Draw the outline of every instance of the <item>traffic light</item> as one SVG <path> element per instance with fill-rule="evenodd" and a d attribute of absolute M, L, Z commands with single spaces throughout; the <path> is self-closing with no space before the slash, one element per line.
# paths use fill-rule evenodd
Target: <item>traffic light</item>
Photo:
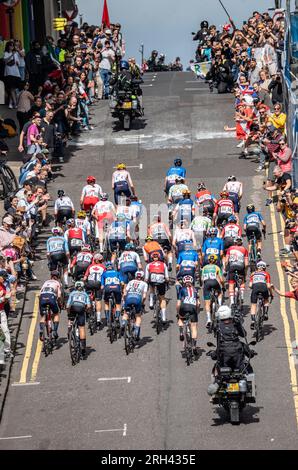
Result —
<path fill-rule="evenodd" d="M 53 21 L 53 26 L 54 30 L 59 31 L 63 31 L 67 23 L 67 22 L 66 18 L 54 18 Z"/>

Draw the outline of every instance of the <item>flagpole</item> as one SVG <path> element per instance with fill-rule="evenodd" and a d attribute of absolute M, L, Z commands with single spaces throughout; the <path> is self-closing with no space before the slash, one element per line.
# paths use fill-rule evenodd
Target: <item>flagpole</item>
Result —
<path fill-rule="evenodd" d="M 226 14 L 227 15 L 230 22 L 234 30 L 236 30 L 236 27 L 232 19 L 224 5 L 222 1 L 223 0 L 219 0 L 219 2 L 224 10 Z"/>

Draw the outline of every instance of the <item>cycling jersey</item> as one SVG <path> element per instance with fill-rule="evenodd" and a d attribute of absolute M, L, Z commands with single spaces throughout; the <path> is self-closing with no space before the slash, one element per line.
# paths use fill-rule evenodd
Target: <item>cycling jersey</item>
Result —
<path fill-rule="evenodd" d="M 220 265 L 221 263 L 220 255 L 221 251 L 223 251 L 224 247 L 222 238 L 216 237 L 214 238 L 209 238 L 204 241 L 202 249 L 202 252 L 204 256 L 204 264 L 208 264 L 208 256 L 211 255 L 215 255 L 218 257 L 217 264 Z"/>
<path fill-rule="evenodd" d="M 229 267 L 234 266 L 244 267 L 246 259 L 247 261 L 248 259 L 248 252 L 246 248 L 242 246 L 239 246 L 235 245 L 228 248 L 226 255 L 229 263 Z"/>
<path fill-rule="evenodd" d="M 232 223 L 228 223 L 223 229 L 221 235 L 223 239 L 227 238 L 231 238 L 235 239 L 237 237 L 241 237 L 242 233 L 242 229 L 241 228 L 238 224 Z"/>
<path fill-rule="evenodd" d="M 82 291 L 75 290 L 70 293 L 67 303 L 67 308 L 76 307 L 83 310 L 84 309 L 89 305 L 91 304 L 91 302 L 89 296 L 86 292 Z"/>
<path fill-rule="evenodd" d="M 177 260 L 177 265 L 179 265 L 179 271 L 176 276 L 180 278 L 188 274 L 194 276 L 196 266 L 199 260 L 198 253 L 194 250 L 186 250 L 188 251 L 183 251 L 179 252 Z"/>
<path fill-rule="evenodd" d="M 122 279 L 121 273 L 115 270 L 106 270 L 102 275 L 102 279 L 101 279 L 103 287 L 106 288 L 113 289 L 117 289 L 121 287 Z"/>
<path fill-rule="evenodd" d="M 101 189 L 100 185 L 96 184 L 92 185 L 88 184 L 83 188 L 82 193 L 82 197 L 83 199 L 87 197 L 90 198 L 90 197 L 94 198 L 94 197 L 99 199 L 99 198 L 102 193 L 102 187 Z"/>
<path fill-rule="evenodd" d="M 204 207 L 204 203 L 208 201 L 212 201 L 216 202 L 215 196 L 209 191 L 206 189 L 207 190 L 202 190 L 197 192 L 195 196 L 196 203 L 199 205 L 203 205 Z"/>
<path fill-rule="evenodd" d="M 64 237 L 62 236 L 51 236 L 47 241 L 47 253 L 51 255 L 54 254 L 59 254 L 64 253 L 64 254 L 68 253 L 68 248 L 67 243 Z"/>
<path fill-rule="evenodd" d="M 185 178 L 186 174 L 186 169 L 183 167 L 171 167 L 168 171 L 166 177 L 166 188 L 167 192 L 169 190 L 171 186 L 175 185 L 177 177 L 180 177 Z"/>
<path fill-rule="evenodd" d="M 190 227 L 194 232 L 207 232 L 211 226 L 211 221 L 208 217 L 204 216 L 196 216 L 193 220 Z"/>
<path fill-rule="evenodd" d="M 178 220 L 184 220 L 182 219 L 192 220 L 193 214 L 194 202 L 189 198 L 185 199 L 185 198 L 178 202 L 176 208 L 174 209 L 178 211 Z"/>
<path fill-rule="evenodd" d="M 230 193 L 235 193 L 239 195 L 240 195 L 242 187 L 242 183 L 238 181 L 230 181 L 226 183 L 223 189 L 229 192 Z"/>
<path fill-rule="evenodd" d="M 221 199 L 216 203 L 215 207 L 215 211 L 214 212 L 219 216 L 217 217 L 226 216 L 224 217 L 229 216 L 234 214 L 234 206 L 233 202 L 229 199 Z"/>
<path fill-rule="evenodd" d="M 110 201 L 98 201 L 95 205 L 93 209 L 94 212 L 97 219 L 101 219 L 108 216 L 109 215 L 114 215 L 115 211 L 115 209 L 114 204 Z"/>
<path fill-rule="evenodd" d="M 137 270 L 139 264 L 141 263 L 139 255 L 136 252 L 132 251 L 124 251 L 121 255 L 118 261 L 118 267 L 122 273 L 127 272 L 132 272 Z"/>
<path fill-rule="evenodd" d="M 265 271 L 256 271 L 250 275 L 250 282 L 253 285 L 258 283 L 271 284 L 271 278 L 269 273 Z"/>
<path fill-rule="evenodd" d="M 114 188 L 114 185 L 118 187 L 121 187 L 121 184 L 122 186 L 125 181 L 126 183 L 128 188 L 128 184 L 129 182 L 131 186 L 132 184 L 130 173 L 126 170 L 117 170 L 113 173 L 112 178 L 112 185 Z"/>
<path fill-rule="evenodd" d="M 143 247 L 143 251 L 147 254 L 149 255 L 153 253 L 154 252 L 162 252 L 162 249 L 159 243 L 155 241 L 147 241 Z"/>
<path fill-rule="evenodd" d="M 263 220 L 264 220 L 260 212 L 255 211 L 255 212 L 250 213 L 245 215 L 244 220 L 244 225 L 246 225 L 248 227 L 255 227 L 259 229 L 260 229 Z"/>
<path fill-rule="evenodd" d="M 153 239 L 158 240 L 160 240 L 169 239 L 170 233 L 168 228 L 166 224 L 161 222 L 157 222 L 152 224 L 151 224 L 149 228 L 149 235 L 151 235 Z"/>
<path fill-rule="evenodd" d="M 74 249 L 79 248 L 79 249 L 83 246 L 83 241 L 85 241 L 83 230 L 79 228 L 74 227 L 67 230 L 66 231 L 64 235 L 65 240 L 68 244 L 69 248 Z"/>
<path fill-rule="evenodd" d="M 61 285 L 59 281 L 52 279 L 51 280 L 45 281 L 41 288 L 40 293 L 40 295 L 47 294 L 52 294 L 57 298 L 61 297 Z"/>
<path fill-rule="evenodd" d="M 75 226 L 78 228 L 82 229 L 84 234 L 84 240 L 86 240 L 87 233 L 90 232 L 91 228 L 91 225 L 87 217 L 85 219 L 81 219 L 79 218 L 75 219 Z"/>
<path fill-rule="evenodd" d="M 188 287 L 183 286 L 179 291 L 178 300 L 180 300 L 183 305 L 191 306 L 195 307 L 197 306 L 197 302 L 199 298 L 198 290 L 194 287 L 192 286 L 186 286 Z"/>
<path fill-rule="evenodd" d="M 110 227 L 108 237 L 109 235 L 109 240 L 113 240 L 117 241 L 122 240 L 126 240 L 128 227 L 129 227 L 129 222 L 125 221 L 116 221 L 112 223 Z"/>
<path fill-rule="evenodd" d="M 220 268 L 217 265 L 213 264 L 208 264 L 203 267 L 201 276 L 204 283 L 209 280 L 217 280 L 218 275 L 219 276 L 222 276 L 222 272 Z"/>
<path fill-rule="evenodd" d="M 67 209 L 72 211 L 74 210 L 74 206 L 72 201 L 71 200 L 68 196 L 64 196 L 60 198 L 58 198 L 55 202 L 55 208 L 54 206 L 55 213 L 57 213 L 63 209 Z"/>
<path fill-rule="evenodd" d="M 75 256 L 71 264 L 71 267 L 77 266 L 86 268 L 92 263 L 93 257 L 92 253 L 85 251 L 81 251 Z"/>
<path fill-rule="evenodd" d="M 84 280 L 85 278 L 88 284 L 95 283 L 101 284 L 102 275 L 105 271 L 106 269 L 104 265 L 99 263 L 92 262 L 88 267 L 85 273 Z"/>
<path fill-rule="evenodd" d="M 131 221 L 133 218 L 133 211 L 131 206 L 122 205 L 118 205 L 117 207 L 116 214 L 124 214 L 126 218 L 127 221 Z"/>
<path fill-rule="evenodd" d="M 175 230 L 174 237 L 174 241 L 176 242 L 189 241 L 193 240 L 193 234 L 194 236 L 192 229 L 190 228 L 182 229 L 178 228 Z"/>
<path fill-rule="evenodd" d="M 169 278 L 168 271 L 167 267 L 165 263 L 161 261 L 153 261 L 146 266 L 145 280 L 151 284 L 164 284 Z"/>
<path fill-rule="evenodd" d="M 142 307 L 143 297 L 147 294 L 148 286 L 146 282 L 139 280 L 132 280 L 127 284 L 126 291 L 125 303 L 124 308 L 126 309 L 133 305 L 135 306 L 136 312 L 137 314 L 141 313 L 142 309 Z"/>
<path fill-rule="evenodd" d="M 187 185 L 183 184 L 176 184 L 172 186 L 171 187 L 169 191 L 169 199 L 174 202 L 172 203 L 178 203 L 182 198 L 183 200 L 183 191 L 188 189 Z"/>

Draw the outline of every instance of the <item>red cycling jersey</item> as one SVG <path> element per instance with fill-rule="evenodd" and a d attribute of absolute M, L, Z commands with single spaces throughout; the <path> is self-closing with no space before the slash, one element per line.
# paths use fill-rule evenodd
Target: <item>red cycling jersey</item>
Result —
<path fill-rule="evenodd" d="M 223 238 L 232 238 L 241 237 L 242 233 L 242 228 L 237 224 L 228 224 L 222 229 L 221 236 Z"/>
<path fill-rule="evenodd" d="M 250 283 L 254 284 L 259 283 L 271 284 L 271 278 L 269 273 L 265 271 L 255 271 L 250 277 Z"/>
<path fill-rule="evenodd" d="M 234 202 L 229 199 L 221 199 L 216 203 L 214 213 L 220 215 L 218 214 L 233 215 L 234 213 Z"/>
<path fill-rule="evenodd" d="M 248 260 L 248 252 L 246 248 L 242 246 L 240 246 L 234 245 L 236 246 L 231 246 L 227 251 L 227 259 L 230 265 L 235 264 L 240 264 L 244 266 L 246 260 Z"/>

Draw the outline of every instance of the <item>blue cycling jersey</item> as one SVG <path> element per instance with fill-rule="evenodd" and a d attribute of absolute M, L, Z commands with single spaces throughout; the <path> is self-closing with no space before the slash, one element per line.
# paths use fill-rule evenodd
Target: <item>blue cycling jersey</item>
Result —
<path fill-rule="evenodd" d="M 111 224 L 111 226 L 109 232 L 109 239 L 118 241 L 119 240 L 124 240 L 126 239 L 127 229 L 129 225 L 129 221 L 116 221 Z"/>
<path fill-rule="evenodd" d="M 213 238 L 209 238 L 204 241 L 202 249 L 202 252 L 204 256 L 204 260 L 207 261 L 209 255 L 213 254 L 214 255 L 220 256 L 220 252 L 224 250 L 224 244 L 223 239 L 219 238 L 220 237 L 217 237 Z M 219 259 L 218 262 L 220 261 Z"/>
<path fill-rule="evenodd" d="M 77 305 L 80 304 L 85 307 L 91 304 L 90 298 L 88 294 L 86 292 L 77 290 L 75 290 L 70 293 L 67 303 L 67 308 L 68 308 L 75 304 Z"/>
<path fill-rule="evenodd" d="M 198 298 L 199 298 L 197 289 L 193 286 L 187 287 L 183 286 L 179 291 L 178 298 L 185 306 L 186 304 L 196 306 Z"/>
<path fill-rule="evenodd" d="M 179 176 L 183 178 L 185 178 L 186 174 L 186 169 L 183 167 L 176 167 L 174 166 L 169 169 L 167 173 L 167 177 L 171 175 L 175 175 Z"/>
<path fill-rule="evenodd" d="M 120 287 L 123 280 L 122 276 L 120 272 L 115 270 L 106 270 L 102 275 L 101 281 L 103 286 L 106 287 Z"/>
<path fill-rule="evenodd" d="M 68 248 L 67 243 L 64 237 L 62 236 L 51 236 L 47 241 L 47 252 L 51 254 L 65 252 L 63 253 L 68 253 Z"/>
<path fill-rule="evenodd" d="M 177 264 L 181 266 L 195 266 L 195 263 L 198 262 L 198 253 L 194 250 L 186 250 L 188 251 L 183 251 L 179 252 L 177 260 Z"/>
<path fill-rule="evenodd" d="M 244 220 L 244 224 L 248 226 L 260 227 L 263 220 L 264 220 L 260 212 L 255 211 L 255 212 L 250 213 L 245 215 Z"/>

